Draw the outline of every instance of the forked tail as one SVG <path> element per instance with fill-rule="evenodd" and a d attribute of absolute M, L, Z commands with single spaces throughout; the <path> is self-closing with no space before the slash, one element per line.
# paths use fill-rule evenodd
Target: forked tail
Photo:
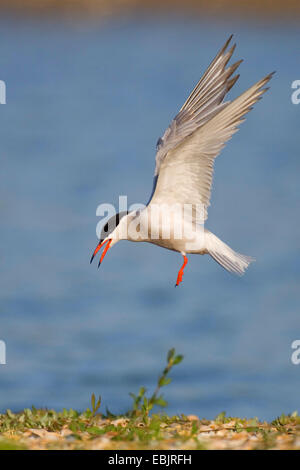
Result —
<path fill-rule="evenodd" d="M 213 259 L 225 269 L 228 271 L 238 275 L 243 275 L 245 271 L 251 262 L 256 261 L 252 257 L 241 254 L 234 251 L 217 237 L 212 233 L 206 230 L 206 247 L 208 252 Z"/>

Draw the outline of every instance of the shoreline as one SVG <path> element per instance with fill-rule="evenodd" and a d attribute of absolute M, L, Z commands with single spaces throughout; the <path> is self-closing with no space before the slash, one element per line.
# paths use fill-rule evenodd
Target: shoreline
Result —
<path fill-rule="evenodd" d="M 142 2 L 137 0 L 78 0 L 74 2 L 67 0 L 63 2 L 56 0 L 44 0 L 42 4 L 39 0 L 27 0 L 25 4 L 19 0 L 0 1 L 0 10 L 2 13 L 15 14 L 26 16 L 70 16 L 75 18 L 80 17 L 104 17 L 112 15 L 119 15 L 133 13 L 139 13 L 150 14 L 161 13 L 162 15 L 187 14 L 209 17 L 219 18 L 234 17 L 242 19 L 267 19 L 272 20 L 281 19 L 289 19 L 294 20 L 300 16 L 300 2 L 293 0 L 276 0 L 272 1 L 268 0 L 262 1 L 254 0 L 251 2 L 239 2 L 235 0 L 221 0 L 213 2 L 206 0 L 186 0 L 183 7 L 182 1 L 176 0 L 163 0 L 163 2 L 156 0 L 146 0 Z"/>
<path fill-rule="evenodd" d="M 121 416 L 94 414 L 89 410 L 79 413 L 71 409 L 60 412 L 42 409 L 37 411 L 34 407 L 15 414 L 8 410 L 6 414 L 0 414 L 0 450 L 142 450 L 276 450 L 300 450 L 300 418 L 296 412 L 289 415 L 282 415 L 269 423 L 260 421 L 256 418 L 249 419 L 226 417 L 225 413 L 221 413 L 213 420 L 201 419 L 195 415 L 170 417 L 165 414 L 154 414 L 150 417 L 139 415 L 132 417 L 125 415 Z"/>

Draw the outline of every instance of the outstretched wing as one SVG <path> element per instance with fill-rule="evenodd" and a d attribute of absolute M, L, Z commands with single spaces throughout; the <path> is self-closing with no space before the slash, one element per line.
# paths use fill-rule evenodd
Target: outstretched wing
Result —
<path fill-rule="evenodd" d="M 225 68 L 234 51 L 235 44 L 227 51 L 228 46 L 232 38 L 232 34 L 223 47 L 219 52 L 206 71 L 180 110 L 167 129 L 162 137 L 158 139 L 156 159 L 155 176 L 159 174 L 161 164 L 169 151 L 176 147 L 180 142 L 190 135 L 197 129 L 202 126 L 220 111 L 226 105 L 223 101 L 227 93 L 232 87 L 239 77 L 239 75 L 230 78 L 242 61 L 239 61 L 227 68 Z"/>
<path fill-rule="evenodd" d="M 253 104 L 257 102 L 261 96 L 269 88 L 263 88 L 273 74 L 269 74 L 254 85 L 232 102 L 226 103 L 208 120 L 190 135 L 169 150 L 160 163 L 158 178 L 154 194 L 150 203 L 189 204 L 196 208 L 198 217 L 200 207 L 202 223 L 207 217 L 207 209 L 209 205 L 213 172 L 214 159 L 218 156 L 225 144 L 238 129 L 238 125 L 244 120 L 243 116 L 252 109 Z M 201 98 L 205 101 L 205 95 Z M 200 108 L 198 114 L 202 113 Z"/>

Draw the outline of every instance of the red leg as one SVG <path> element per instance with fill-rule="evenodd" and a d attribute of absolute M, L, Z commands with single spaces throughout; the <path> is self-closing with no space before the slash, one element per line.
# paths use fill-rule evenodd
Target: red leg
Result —
<path fill-rule="evenodd" d="M 178 273 L 177 279 L 175 287 L 179 285 L 182 281 L 182 278 L 184 273 L 184 269 L 188 261 L 188 258 L 184 255 L 183 254 L 184 262 Z"/>

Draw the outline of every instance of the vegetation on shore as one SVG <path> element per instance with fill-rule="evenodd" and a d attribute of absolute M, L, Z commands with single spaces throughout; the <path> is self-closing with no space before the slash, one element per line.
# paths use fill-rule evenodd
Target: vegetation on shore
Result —
<path fill-rule="evenodd" d="M 108 409 L 104 414 L 99 412 L 101 405 L 101 397 L 97 400 L 93 393 L 91 400 L 91 407 L 81 413 L 72 409 L 59 412 L 45 409 L 27 409 L 17 414 L 9 410 L 4 414 L 0 414 L 0 450 L 45 449 L 63 449 L 67 450 L 80 449 L 110 449 L 117 450 L 126 449 L 130 450 L 147 449 L 204 449 L 300 449 L 300 418 L 296 412 L 289 415 L 282 415 L 270 423 L 260 422 L 257 418 L 249 419 L 227 417 L 223 411 L 213 420 L 200 419 L 192 415 L 187 416 L 183 415 L 170 417 L 165 413 L 151 413 L 154 407 L 166 407 L 167 403 L 161 393 L 162 388 L 170 383 L 169 373 L 173 367 L 181 362 L 183 357 L 171 349 L 167 357 L 167 364 L 159 378 L 154 393 L 148 397 L 145 388 L 141 387 L 138 394 L 131 394 L 133 401 L 132 409 L 122 416 L 113 415 Z"/>

